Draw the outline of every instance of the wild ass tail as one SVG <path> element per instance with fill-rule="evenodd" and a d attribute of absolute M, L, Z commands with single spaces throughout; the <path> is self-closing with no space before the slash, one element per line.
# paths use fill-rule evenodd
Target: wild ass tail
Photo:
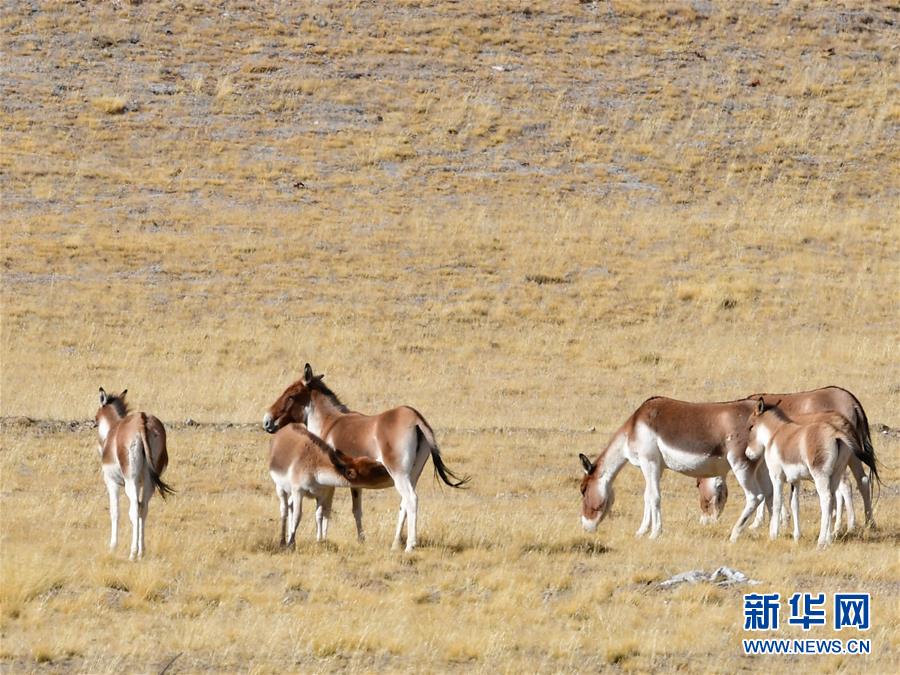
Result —
<path fill-rule="evenodd" d="M 143 449 L 144 457 L 152 483 L 153 487 L 159 491 L 160 496 L 164 499 L 168 496 L 175 493 L 174 489 L 162 480 L 154 465 L 146 430 L 146 415 L 141 412 L 141 421 L 140 432 Z"/>
<path fill-rule="evenodd" d="M 871 438 L 868 420 L 865 412 L 859 400 L 852 393 L 848 392 L 853 400 L 860 423 L 858 427 L 859 437 L 859 444 L 855 451 L 856 456 L 865 464 L 870 468 L 872 474 L 879 485 L 883 484 L 878 473 L 877 462 L 874 449 Z"/>
<path fill-rule="evenodd" d="M 857 458 L 870 468 L 870 473 L 874 478 L 879 487 L 883 484 L 877 469 L 878 462 L 872 442 L 868 420 L 864 408 L 856 396 L 851 392 L 840 387 L 835 387 L 848 395 L 852 400 L 858 423 L 856 426 L 857 432 L 857 444 L 853 446 L 853 451 Z"/>
<path fill-rule="evenodd" d="M 420 415 L 420 422 L 416 425 L 417 439 L 417 444 L 419 444 L 424 440 L 429 447 L 435 470 L 435 474 L 447 485 L 454 488 L 463 488 L 470 480 L 470 476 L 460 477 L 447 468 L 443 460 L 432 430 Z"/>

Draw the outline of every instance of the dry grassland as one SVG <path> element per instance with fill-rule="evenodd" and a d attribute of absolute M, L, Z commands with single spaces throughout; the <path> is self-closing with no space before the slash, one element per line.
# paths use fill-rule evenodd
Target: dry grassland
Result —
<path fill-rule="evenodd" d="M 868 2 L 459 3 L 437 2 L 3 3 L 2 14 L 0 187 L 2 191 L 2 299 L 0 472 L 0 667 L 5 671 L 157 672 L 179 653 L 168 672 L 386 670 L 899 671 L 900 619 L 900 441 L 895 433 L 874 433 L 886 480 L 875 514 L 880 528 L 841 540 L 825 554 L 814 550 L 817 502 L 803 494 L 804 540 L 770 542 L 762 531 L 725 543 L 738 509 L 736 484 L 722 523 L 699 526 L 692 481 L 670 473 L 664 480 L 662 540 L 635 542 L 643 481 L 632 467 L 621 474 L 614 516 L 592 537 L 580 532 L 577 452 L 596 454 L 612 431 L 650 394 L 705 401 L 839 384 L 859 394 L 873 424 L 900 428 L 900 246 L 896 7 Z M 264 410 L 307 360 L 353 408 L 369 412 L 402 403 L 415 404 L 436 428 L 448 466 L 474 476 L 470 491 L 440 490 L 427 474 L 420 486 L 422 548 L 410 557 L 388 551 L 398 501 L 392 491 L 367 494 L 368 543 L 355 544 L 347 494 L 337 500 L 330 544 L 314 546 L 309 504 L 296 552 L 275 550 L 277 506 L 265 468 Z M 731 565 L 780 592 L 870 590 L 874 605 L 871 657 L 742 657 L 742 589 L 701 586 L 662 592 L 655 583 L 683 570 Z M 99 386 L 130 389 L 134 403 L 170 424 L 170 479 L 179 495 L 151 502 L 145 561 L 129 565 L 125 545 L 108 555 L 106 502 L 90 426 L 13 419 L 84 421 L 93 416 Z"/>

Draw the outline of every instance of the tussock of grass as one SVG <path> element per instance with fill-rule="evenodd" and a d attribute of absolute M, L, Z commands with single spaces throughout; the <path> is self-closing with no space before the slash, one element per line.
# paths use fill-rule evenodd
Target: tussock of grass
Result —
<path fill-rule="evenodd" d="M 91 104 L 98 110 L 104 113 L 112 115 L 117 115 L 125 113 L 128 110 L 126 98 L 115 96 L 105 96 L 92 99 Z"/>

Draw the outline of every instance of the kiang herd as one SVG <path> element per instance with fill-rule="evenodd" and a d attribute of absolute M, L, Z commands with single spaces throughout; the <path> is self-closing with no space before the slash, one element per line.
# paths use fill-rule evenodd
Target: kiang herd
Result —
<path fill-rule="evenodd" d="M 852 474 L 861 495 L 867 524 L 872 525 L 872 484 L 880 481 L 866 415 L 858 399 L 847 390 L 833 386 L 807 392 L 786 394 L 755 394 L 739 400 L 720 403 L 690 403 L 662 397 L 649 398 L 624 422 L 595 460 L 579 455 L 584 472 L 581 484 L 583 529 L 592 533 L 608 513 L 614 501 L 614 480 L 627 462 L 641 469 L 645 481 L 643 517 L 636 536 L 658 537 L 662 531 L 660 481 L 664 468 L 696 478 L 703 522 L 717 520 L 728 495 L 724 477 L 732 471 L 745 494 L 745 504 L 730 534 L 734 542 L 756 513 L 755 526 L 762 522 L 768 510 L 772 539 L 789 516 L 783 505 L 783 484 L 791 484 L 790 514 L 794 539 L 799 539 L 799 481 L 813 481 L 819 498 L 821 517 L 818 546 L 831 544 L 845 509 L 848 531 L 856 525 L 847 473 Z M 401 497 L 393 548 L 402 546 L 404 525 L 407 530 L 405 551 L 414 550 L 417 540 L 417 482 L 430 456 L 437 476 L 450 487 L 463 488 L 470 478 L 455 475 L 444 463 L 433 429 L 416 409 L 404 405 L 372 416 L 349 410 L 307 363 L 302 377 L 284 390 L 267 410 L 262 425 L 270 435 L 269 470 L 280 506 L 280 539 L 282 546 L 293 546 L 305 496 L 316 501 L 316 540 L 325 541 L 335 488 L 350 488 L 358 539 L 363 541 L 362 490 L 394 487 Z M 111 524 L 110 549 L 117 547 L 118 489 L 125 488 L 132 527 L 131 559 L 143 557 L 145 525 L 151 496 L 157 490 L 163 498 L 175 491 L 161 478 L 168 463 L 165 427 L 154 415 L 129 411 L 124 392 L 115 396 L 100 389 L 100 406 L 96 415 L 102 472 L 108 490 Z"/>

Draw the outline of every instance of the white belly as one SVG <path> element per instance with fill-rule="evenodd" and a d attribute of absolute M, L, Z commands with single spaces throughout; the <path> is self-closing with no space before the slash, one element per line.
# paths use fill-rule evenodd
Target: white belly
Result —
<path fill-rule="evenodd" d="M 712 456 L 688 452 L 675 447 L 666 445 L 659 437 L 657 442 L 661 456 L 666 467 L 674 471 L 694 477 L 724 476 L 731 469 L 726 457 Z"/>

